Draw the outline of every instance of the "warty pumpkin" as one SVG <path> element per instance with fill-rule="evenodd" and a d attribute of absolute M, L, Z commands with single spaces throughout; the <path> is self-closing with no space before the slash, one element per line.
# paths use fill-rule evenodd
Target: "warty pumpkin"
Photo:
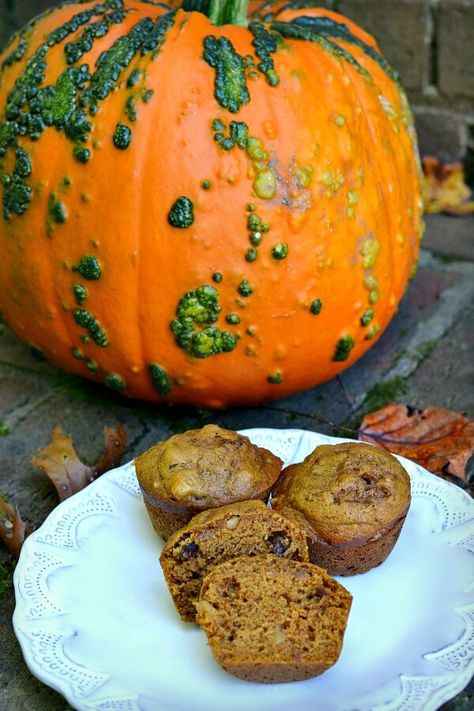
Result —
<path fill-rule="evenodd" d="M 416 142 L 409 107 L 395 71 L 387 64 L 373 38 L 341 15 L 314 7 L 312 2 L 265 3 L 246 21 L 247 0 L 186 0 L 179 10 L 151 0 L 103 0 L 99 2 L 65 2 L 35 20 L 14 37 L 0 59 L 0 191 L 3 207 L 0 223 L 0 311 L 16 333 L 55 364 L 133 397 L 216 408 L 280 397 L 331 378 L 353 363 L 374 343 L 392 318 L 415 266 L 419 249 L 421 204 Z"/>

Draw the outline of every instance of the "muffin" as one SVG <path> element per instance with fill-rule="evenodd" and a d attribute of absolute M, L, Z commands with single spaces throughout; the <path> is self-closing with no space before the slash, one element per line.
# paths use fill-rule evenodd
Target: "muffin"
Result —
<path fill-rule="evenodd" d="M 335 445 L 318 446 L 302 463 L 291 465 L 284 470 L 273 492 L 271 506 L 304 528 L 307 538 L 310 561 L 326 569 L 332 575 L 351 575 L 364 572 L 382 563 L 390 553 L 398 537 L 406 517 L 411 500 L 409 475 L 393 455 L 374 446 L 355 442 Z"/>
<path fill-rule="evenodd" d="M 206 634 L 214 658 L 228 672 L 247 681 L 274 683 L 303 680 L 322 674 L 339 659 L 352 600 L 350 593 L 322 569 L 308 562 L 299 562 L 273 555 L 243 556 L 229 560 L 213 568 L 204 579 L 198 604 L 198 621 Z"/>
<path fill-rule="evenodd" d="M 270 553 L 302 561 L 308 561 L 308 555 L 305 532 L 289 519 L 270 509 L 261 501 L 255 500 L 235 503 L 203 512 L 194 517 L 187 525 L 176 532 L 169 538 L 160 556 L 160 561 L 168 587 L 180 616 L 184 621 L 191 622 L 195 621 L 196 613 L 194 602 L 198 599 L 202 580 L 211 567 L 228 559 L 242 555 L 254 556 L 259 554 Z"/>
<path fill-rule="evenodd" d="M 151 448 L 136 458 L 134 462 L 138 480 L 151 521 L 155 529 L 165 540 L 175 531 L 182 527 L 196 514 L 208 509 L 239 501 L 253 499 L 267 500 L 272 486 L 281 472 L 282 461 L 267 450 L 252 444 L 248 438 L 237 433 L 214 425 L 208 425 L 200 429 L 175 435 Z"/>

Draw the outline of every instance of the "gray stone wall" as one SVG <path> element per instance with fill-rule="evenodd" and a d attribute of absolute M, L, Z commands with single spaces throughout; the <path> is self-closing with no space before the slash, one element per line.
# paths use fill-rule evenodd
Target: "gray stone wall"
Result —
<path fill-rule="evenodd" d="M 415 113 L 422 154 L 434 154 L 444 161 L 464 159 L 474 181 L 474 0 L 322 0 L 320 4 L 339 11 L 356 21 L 375 36 L 387 58 L 400 72 Z M 0 0 L 0 45 L 5 42 L 10 33 L 43 10 L 56 3 L 52 0 Z"/>
<path fill-rule="evenodd" d="M 414 109 L 422 154 L 434 154 L 444 161 L 465 159 L 474 180 L 474 0 L 336 0 L 333 7 L 363 26 L 375 36 L 387 59 L 400 71 L 402 80 Z"/>

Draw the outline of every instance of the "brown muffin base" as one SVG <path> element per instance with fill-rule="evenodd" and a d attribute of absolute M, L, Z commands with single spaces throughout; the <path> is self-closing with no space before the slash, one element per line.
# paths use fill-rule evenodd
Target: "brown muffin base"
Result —
<path fill-rule="evenodd" d="M 165 541 L 177 530 L 186 525 L 199 510 L 195 511 L 183 508 L 181 512 L 177 510 L 175 511 L 169 510 L 159 505 L 159 500 L 150 497 L 142 490 L 143 499 L 151 522 L 156 533 L 162 537 Z"/>
<path fill-rule="evenodd" d="M 151 522 L 155 531 L 159 535 L 166 541 L 173 533 L 186 525 L 196 515 L 210 508 L 206 506 L 197 507 L 184 506 L 176 502 L 165 501 L 149 494 L 141 487 L 142 496 Z M 271 487 L 266 489 L 258 496 L 253 497 L 253 500 L 260 500 L 266 503 L 270 495 Z"/>
<path fill-rule="evenodd" d="M 316 664 L 307 664 L 298 663 L 290 664 L 282 662 L 283 663 L 261 663 L 239 664 L 231 663 L 227 666 L 222 662 L 222 666 L 226 671 L 237 677 L 247 681 L 261 683 L 286 683 L 306 680 L 320 675 L 328 669 L 328 665 Z"/>
<path fill-rule="evenodd" d="M 357 546 L 343 547 L 328 543 L 307 532 L 307 538 L 309 557 L 311 562 L 327 570 L 330 575 L 347 576 L 364 573 L 384 562 L 392 550 L 398 538 L 406 516 L 402 516 L 392 528 L 380 537 Z"/>

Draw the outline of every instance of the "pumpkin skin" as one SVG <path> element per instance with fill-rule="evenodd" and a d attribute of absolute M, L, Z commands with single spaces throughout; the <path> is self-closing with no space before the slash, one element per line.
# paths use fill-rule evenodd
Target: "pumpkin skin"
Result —
<path fill-rule="evenodd" d="M 4 215 L 0 219 L 0 311 L 13 330 L 54 364 L 136 398 L 219 408 L 281 397 L 332 378 L 362 356 L 389 324 L 416 264 L 421 233 L 420 175 L 411 115 L 403 92 L 384 67 L 357 44 L 338 39 L 332 44 L 348 53 L 339 57 L 322 42 L 285 36 L 267 56 L 267 73 L 259 69 L 253 33 L 243 26 L 214 26 L 204 14 L 179 10 L 171 16 L 163 5 L 130 0 L 72 3 L 49 12 L 15 38 L 0 58 L 0 174 L 3 184 Z M 37 88 L 55 85 L 65 70 L 86 64 L 92 74 L 102 53 L 127 43 L 136 24 L 167 17 L 155 49 L 131 52 L 131 60 L 113 81 L 105 70 L 95 96 L 86 95 L 84 112 L 92 127 L 78 140 L 79 128 L 64 111 L 64 101 L 75 107 L 90 81 L 67 94 L 57 85 L 58 101 L 43 99 L 59 118 L 37 134 L 4 138 L 16 115 L 8 96 L 45 38 L 56 32 L 43 60 L 47 64 Z M 288 9 L 288 3 L 266 3 L 264 7 L 294 31 L 294 20 L 303 16 L 346 24 L 354 36 L 378 52 L 375 41 L 346 18 L 323 9 Z M 250 55 L 254 60 L 241 77 L 227 76 L 218 56 L 229 44 L 208 39 L 208 60 L 204 59 L 206 38 L 227 38 L 231 43 L 229 61 Z M 104 13 L 126 11 L 85 47 L 84 30 L 103 19 Z M 77 14 L 95 10 L 96 14 L 74 29 Z M 82 49 L 81 57 L 68 66 L 66 51 L 73 60 L 74 47 Z M 19 108 L 29 114 L 34 95 Z M 58 40 L 64 26 L 73 30 Z"/>

